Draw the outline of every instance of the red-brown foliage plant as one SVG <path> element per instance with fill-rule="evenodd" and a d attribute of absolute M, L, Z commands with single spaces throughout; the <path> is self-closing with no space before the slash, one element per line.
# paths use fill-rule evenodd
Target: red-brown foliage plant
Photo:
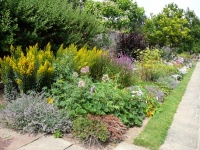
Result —
<path fill-rule="evenodd" d="M 119 142 L 123 140 L 125 132 L 127 131 L 127 127 L 120 121 L 120 119 L 112 115 L 105 115 L 101 116 L 89 115 L 89 119 L 94 120 L 98 120 L 104 123 L 107 129 L 110 134 L 109 141 L 114 141 Z"/>

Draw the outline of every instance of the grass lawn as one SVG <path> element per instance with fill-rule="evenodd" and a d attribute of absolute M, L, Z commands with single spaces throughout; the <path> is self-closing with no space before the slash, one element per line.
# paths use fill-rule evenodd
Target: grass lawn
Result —
<path fill-rule="evenodd" d="M 163 108 L 162 112 L 155 114 L 155 116 L 151 118 L 145 128 L 140 134 L 137 138 L 135 138 L 133 144 L 141 146 L 146 147 L 152 150 L 158 150 L 159 148 L 164 142 L 169 128 L 172 123 L 174 115 L 175 114 L 179 104 L 182 99 L 182 97 L 184 94 L 188 83 L 195 68 L 196 64 L 195 62 L 195 66 L 191 68 L 187 74 L 185 75 L 183 79 L 180 83 L 165 100 L 162 106 Z"/>

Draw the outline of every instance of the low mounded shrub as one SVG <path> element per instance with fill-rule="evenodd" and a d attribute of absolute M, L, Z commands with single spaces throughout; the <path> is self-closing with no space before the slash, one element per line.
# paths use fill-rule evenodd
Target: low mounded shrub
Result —
<path fill-rule="evenodd" d="M 58 109 L 57 107 L 52 104 L 54 100 L 49 97 L 48 100 L 44 95 L 43 93 L 38 93 L 32 92 L 29 94 L 22 94 L 21 96 L 11 103 L 8 103 L 7 105 L 2 111 L 4 117 L 7 121 L 9 125 L 15 129 L 19 130 L 23 132 L 36 133 L 40 132 L 47 133 L 53 133 L 58 130 L 63 133 L 70 132 L 72 127 L 72 123 L 68 116 L 68 114 L 66 111 Z"/>
<path fill-rule="evenodd" d="M 104 123 L 99 120 L 93 120 L 86 117 L 79 117 L 73 121 L 73 135 L 81 139 L 84 143 L 86 145 L 89 147 L 93 146 L 97 146 L 101 147 L 101 142 L 106 142 L 108 140 L 109 136 L 109 132 L 108 132 L 106 127 Z"/>
<path fill-rule="evenodd" d="M 178 85 L 179 81 L 178 81 L 174 78 L 171 76 L 164 76 L 166 77 L 161 77 L 156 80 L 157 83 L 160 83 L 165 85 L 171 89 L 173 89 Z"/>
<path fill-rule="evenodd" d="M 89 115 L 86 117 L 80 117 L 74 120 L 73 123 L 73 135 L 81 139 L 88 147 L 96 145 L 100 147 L 103 141 L 104 143 L 110 141 L 121 142 L 124 137 L 125 131 L 126 133 L 127 128 L 120 120 L 120 119 L 112 115 L 101 115 L 103 116 L 95 115 Z"/>
<path fill-rule="evenodd" d="M 124 139 L 124 135 L 127 130 L 127 127 L 121 122 L 119 118 L 118 118 L 113 115 L 105 115 L 101 116 L 89 115 L 89 119 L 94 120 L 98 120 L 104 123 L 106 127 L 108 132 L 109 132 L 109 135 L 108 140 L 110 141 L 114 141 L 119 142 L 123 140 Z"/>

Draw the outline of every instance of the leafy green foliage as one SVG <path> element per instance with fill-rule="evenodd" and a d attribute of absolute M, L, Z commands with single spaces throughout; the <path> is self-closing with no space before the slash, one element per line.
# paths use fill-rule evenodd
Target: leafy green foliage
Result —
<path fill-rule="evenodd" d="M 59 109 L 55 106 L 51 104 L 52 102 L 45 97 L 43 93 L 39 93 L 31 92 L 30 94 L 26 95 L 27 94 L 22 94 L 21 96 L 11 103 L 8 103 L 4 109 L 2 111 L 3 115 L 7 121 L 9 125 L 10 125 L 15 129 L 20 130 L 24 132 L 35 133 L 41 132 L 46 133 L 53 133 L 58 130 L 63 133 L 69 132 L 71 131 L 72 123 L 68 116 L 67 112 Z"/>
<path fill-rule="evenodd" d="M 55 138 L 62 138 L 63 136 L 63 135 L 60 130 L 56 130 L 53 134 Z"/>
<path fill-rule="evenodd" d="M 68 113 L 71 118 L 75 118 L 81 115 L 94 114 L 96 115 L 113 114 L 121 119 L 124 124 L 130 126 L 137 125 L 141 125 L 144 116 L 144 110 L 146 105 L 144 101 L 140 101 L 140 100 L 136 98 L 132 98 L 131 92 L 124 89 L 118 89 L 118 85 L 116 80 L 112 81 L 107 75 L 104 75 L 103 80 L 95 83 L 93 83 L 91 79 L 84 75 L 80 77 L 70 76 L 66 78 L 60 78 L 55 82 L 47 95 L 51 97 L 51 94 L 56 101 L 56 105 L 61 108 L 65 108 L 68 112 Z"/>
<path fill-rule="evenodd" d="M 177 73 L 178 71 L 176 67 L 174 66 L 170 66 L 163 63 L 161 59 L 161 53 L 162 53 L 159 49 L 155 49 L 149 50 L 151 49 L 147 49 L 142 53 L 140 54 L 140 58 L 141 60 L 137 65 L 141 78 L 144 81 L 156 81 L 158 78 L 172 75 Z"/>
<path fill-rule="evenodd" d="M 55 1 L 51 0 L 28 0 L 30 1 L 22 0 L 18 0 L 14 1 L 10 0 L 5 0 L 7 4 L 7 10 L 10 11 L 11 20 L 13 21 L 16 20 L 17 30 L 11 33 L 11 36 L 13 33 L 15 41 L 11 43 L 15 45 L 20 45 L 24 48 L 30 45 L 34 45 L 38 41 L 39 46 L 44 47 L 50 41 L 54 49 L 63 43 L 67 46 L 73 43 L 79 46 L 82 46 L 87 43 L 88 45 L 93 44 L 93 40 L 96 35 L 103 32 L 103 27 L 99 24 L 94 15 L 90 14 L 87 12 L 78 8 L 73 8 L 72 4 L 65 2 L 67 1 L 59 0 Z"/>
<path fill-rule="evenodd" d="M 190 30 L 189 34 L 190 38 L 188 39 L 184 38 L 181 44 L 179 51 L 179 53 L 185 51 L 190 53 L 190 54 L 194 53 L 198 53 L 199 52 L 199 48 L 196 48 L 199 46 L 200 32 L 200 20 L 197 15 L 196 17 L 196 13 L 188 8 L 184 13 L 184 15 L 188 22 L 188 24 L 186 25 Z"/>
<path fill-rule="evenodd" d="M 98 17 L 106 27 L 116 30 L 123 30 L 127 32 L 133 31 L 138 32 L 140 32 L 141 24 L 143 24 L 146 17 L 145 18 L 144 12 L 145 12 L 143 8 L 139 7 L 138 6 L 136 2 L 132 2 L 132 0 L 109 0 L 101 2 L 96 2 L 91 0 L 87 0 L 85 4 L 85 7 L 88 12 L 93 12 L 91 13 L 97 14 Z"/>
<path fill-rule="evenodd" d="M 86 117 L 85 118 L 81 117 L 80 117 L 73 121 L 73 135 L 74 135 L 84 141 L 84 143 L 88 143 L 91 146 L 95 145 L 99 145 L 101 143 L 99 142 L 104 142 L 108 139 L 109 135 L 109 132 L 107 130 L 105 125 L 99 120 L 92 120 Z"/>
<path fill-rule="evenodd" d="M 0 3 L 0 11 L 1 9 L 0 14 L 0 51 L 2 55 L 2 52 L 7 51 L 8 51 L 8 46 L 14 42 L 14 34 L 15 36 L 14 31 L 15 33 L 17 28 L 16 19 L 13 19 L 11 16 L 10 10 L 8 8 L 7 4 L 5 0 L 1 0 Z"/>
<path fill-rule="evenodd" d="M 132 92 L 132 97 L 133 97 L 139 100 L 140 101 L 144 102 L 143 105 L 137 107 L 143 107 L 143 111 L 145 115 L 145 116 L 150 117 L 154 116 L 154 114 L 159 112 L 163 109 L 162 108 L 158 100 L 158 96 L 160 95 L 155 94 L 148 90 L 148 89 L 145 85 L 143 86 L 136 86 L 128 87 L 127 89 L 132 91 L 131 94 Z"/>
<path fill-rule="evenodd" d="M 178 6 L 176 4 L 172 3 L 170 4 L 169 4 L 164 7 L 162 12 L 157 15 L 152 15 L 151 18 L 147 19 L 143 28 L 145 33 L 146 33 L 147 40 L 149 44 L 154 46 L 158 44 L 160 46 L 164 46 L 169 45 L 170 47 L 174 47 L 179 45 L 183 38 L 186 39 L 190 38 L 189 37 L 188 32 L 189 34 L 190 30 L 187 26 L 188 21 L 184 18 L 183 11 L 182 9 L 178 8 Z"/>

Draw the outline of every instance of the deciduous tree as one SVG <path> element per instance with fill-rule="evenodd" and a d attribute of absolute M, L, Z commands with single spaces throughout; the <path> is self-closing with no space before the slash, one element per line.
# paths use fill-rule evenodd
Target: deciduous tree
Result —
<path fill-rule="evenodd" d="M 146 34 L 147 40 L 148 41 L 150 45 L 168 46 L 173 47 L 177 47 L 183 39 L 187 40 L 189 38 L 189 34 L 190 30 L 187 25 L 188 25 L 188 21 L 185 17 L 184 19 L 183 9 L 178 8 L 178 7 L 176 4 L 172 3 L 167 5 L 163 8 L 162 12 L 157 15 L 153 15 L 153 13 L 150 18 L 147 19 L 143 28 Z"/>
<path fill-rule="evenodd" d="M 136 2 L 134 2 L 131 0 L 105 0 L 102 2 L 97 2 L 92 0 L 88 0 L 85 4 L 86 9 L 90 12 L 95 13 L 99 16 L 98 17 L 106 27 L 116 30 L 120 30 L 128 32 L 132 31 L 137 32 L 141 32 L 141 26 L 146 18 L 144 8 L 138 6 Z"/>

